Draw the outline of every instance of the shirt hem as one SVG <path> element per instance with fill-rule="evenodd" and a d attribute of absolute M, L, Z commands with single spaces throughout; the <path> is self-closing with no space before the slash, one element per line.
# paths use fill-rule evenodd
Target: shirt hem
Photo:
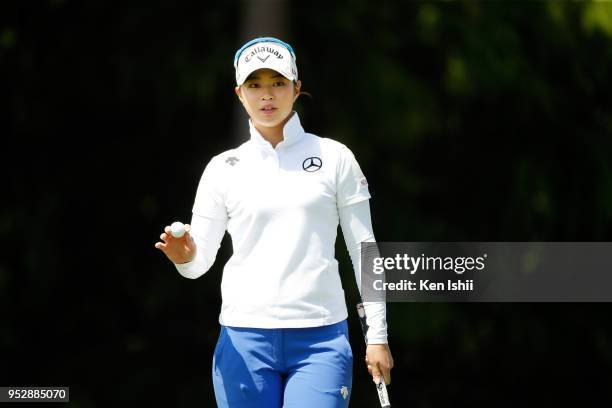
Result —
<path fill-rule="evenodd" d="M 220 325 L 235 327 L 266 328 L 274 329 L 285 328 L 297 328 L 316 327 L 334 324 L 347 319 L 349 313 L 345 312 L 345 313 L 327 316 L 322 318 L 302 319 L 292 319 L 288 320 L 269 318 L 259 319 L 253 315 L 233 316 L 227 317 L 220 313 L 219 320 Z"/>

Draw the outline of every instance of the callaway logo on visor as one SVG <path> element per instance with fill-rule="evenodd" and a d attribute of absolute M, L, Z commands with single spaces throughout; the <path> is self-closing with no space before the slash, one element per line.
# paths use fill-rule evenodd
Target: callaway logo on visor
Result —
<path fill-rule="evenodd" d="M 247 64 L 251 59 L 251 58 L 259 53 L 264 52 L 268 53 L 266 57 L 258 56 L 261 62 L 265 62 L 270 55 L 274 55 L 277 59 L 283 59 L 283 55 L 277 49 L 267 46 L 261 46 L 253 48 L 245 57 L 244 60 Z"/>

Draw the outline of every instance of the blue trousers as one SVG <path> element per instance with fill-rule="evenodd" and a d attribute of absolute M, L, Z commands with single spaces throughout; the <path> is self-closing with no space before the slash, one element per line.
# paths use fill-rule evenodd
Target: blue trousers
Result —
<path fill-rule="evenodd" d="M 351 392 L 353 357 L 348 337 L 347 321 L 319 327 L 268 329 L 221 326 L 221 331 L 214 351 L 212 373 L 216 402 L 219 407 L 242 408 L 313 408 L 333 408 L 348 407 Z"/>

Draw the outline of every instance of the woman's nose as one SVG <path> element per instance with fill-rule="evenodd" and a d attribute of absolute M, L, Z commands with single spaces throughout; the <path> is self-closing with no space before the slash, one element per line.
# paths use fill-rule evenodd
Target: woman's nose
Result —
<path fill-rule="evenodd" d="M 263 86 L 263 89 L 262 100 L 267 100 L 274 99 L 274 91 L 273 86 Z"/>

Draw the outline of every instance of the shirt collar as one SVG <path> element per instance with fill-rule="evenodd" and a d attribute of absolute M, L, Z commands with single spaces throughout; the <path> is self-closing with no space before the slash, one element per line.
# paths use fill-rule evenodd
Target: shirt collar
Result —
<path fill-rule="evenodd" d="M 281 146 L 286 147 L 296 143 L 301 140 L 305 133 L 303 128 L 301 125 L 297 112 L 293 111 L 289 120 L 285 124 L 283 128 L 283 139 L 277 146 L 277 147 Z M 249 123 L 250 139 L 257 147 L 274 150 L 271 145 L 261 134 L 255 127 L 249 118 Z"/>

